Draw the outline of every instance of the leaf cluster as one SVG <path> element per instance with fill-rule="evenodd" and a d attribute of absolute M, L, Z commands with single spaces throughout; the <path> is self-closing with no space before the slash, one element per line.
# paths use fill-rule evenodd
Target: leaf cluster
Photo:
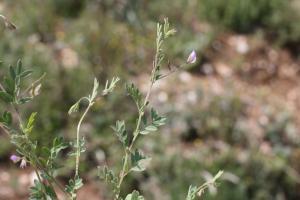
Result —
<path fill-rule="evenodd" d="M 147 125 L 147 118 L 145 117 L 143 118 L 143 122 L 145 126 L 144 130 L 140 131 L 140 134 L 145 135 L 149 134 L 148 133 L 157 131 L 159 127 L 165 125 L 167 118 L 162 116 L 159 116 L 159 115 L 152 107 L 151 112 L 151 123 Z"/>
<path fill-rule="evenodd" d="M 9 68 L 9 72 L 10 76 L 8 77 L 4 77 L 3 81 L 3 85 L 1 88 L 0 95 L 0 99 L 7 103 L 12 103 L 17 105 L 24 104 L 32 100 L 32 96 L 26 96 L 20 93 L 21 88 L 21 84 L 23 80 L 31 75 L 33 71 L 31 70 L 23 70 L 22 62 L 23 61 L 19 60 L 16 67 L 10 66 Z"/>
<path fill-rule="evenodd" d="M 54 189 L 46 185 L 41 182 L 37 181 L 39 180 L 34 180 L 34 187 L 33 185 L 30 189 L 30 195 L 29 200 L 39 200 L 43 199 L 48 200 L 54 200 L 58 199 L 54 190 Z"/>

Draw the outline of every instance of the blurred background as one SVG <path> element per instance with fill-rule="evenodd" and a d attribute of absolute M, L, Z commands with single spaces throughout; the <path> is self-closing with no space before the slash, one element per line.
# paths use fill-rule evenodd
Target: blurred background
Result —
<path fill-rule="evenodd" d="M 151 97 L 151 103 L 156 106 L 158 111 L 168 117 L 168 124 L 158 132 L 139 141 L 140 148 L 153 158 L 149 168 L 146 172 L 130 174 L 124 185 L 123 193 L 138 189 L 149 199 L 172 200 L 183 200 L 190 184 L 200 185 L 219 170 L 225 171 L 216 190 L 212 189 L 205 194 L 203 199 L 234 200 L 270 200 L 293 200 L 300 199 L 300 59 L 300 0 L 151 0 L 7 0 L 0 0 L 0 13 L 6 16 L 16 24 L 18 29 L 12 32 L 0 28 L 0 58 L 4 63 L 0 68 L 0 77 L 4 76 L 10 63 L 14 65 L 20 57 L 25 66 L 35 70 L 35 78 L 46 72 L 41 94 L 29 105 L 22 109 L 23 116 L 27 117 L 33 111 L 38 111 L 38 119 L 34 132 L 34 136 L 40 145 L 49 145 L 55 136 L 61 135 L 70 140 L 74 139 L 77 116 L 69 117 L 66 112 L 74 102 L 92 88 L 93 78 L 97 77 L 102 84 L 113 76 L 120 76 L 122 81 L 115 93 L 97 103 L 83 125 L 82 131 L 87 141 L 87 151 L 82 157 L 81 172 L 84 176 L 85 187 L 81 189 L 79 199 L 109 199 L 109 190 L 96 176 L 96 167 L 106 164 L 120 169 L 122 150 L 110 127 L 119 119 L 126 119 L 130 131 L 133 127 L 137 113 L 134 104 L 124 91 L 124 83 L 129 80 L 135 83 L 144 91 L 151 68 L 155 42 L 156 22 L 168 17 L 170 22 L 178 31 L 177 36 L 169 41 L 166 50 L 173 64 L 179 64 L 184 61 L 191 50 L 196 49 L 199 58 L 196 64 L 171 76 L 157 84 Z M 0 132 L 0 200 L 20 200 L 28 198 L 28 189 L 34 177 L 31 167 L 21 170 L 9 161 L 9 156 L 16 151 L 4 133 Z M 72 171 L 74 162 L 63 155 L 61 159 L 65 166 L 58 172 L 62 182 L 66 182 Z M 4 109 L 5 105 L 1 104 L 0 110 Z"/>

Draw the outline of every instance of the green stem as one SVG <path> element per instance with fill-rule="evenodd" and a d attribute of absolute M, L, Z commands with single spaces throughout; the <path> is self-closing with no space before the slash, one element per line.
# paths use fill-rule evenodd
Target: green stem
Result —
<path fill-rule="evenodd" d="M 30 155 L 26 156 L 32 159 L 31 160 L 35 161 L 33 162 L 37 164 L 37 168 L 42 171 L 50 178 L 52 182 L 56 184 L 59 189 L 66 195 L 71 197 L 71 195 L 65 191 L 64 187 L 51 175 L 48 172 L 39 161 L 37 157 L 35 155 L 34 158 L 29 156 Z"/>
<path fill-rule="evenodd" d="M 6 126 L 0 123 L 0 127 L 9 137 L 10 135 L 10 134 L 6 128 L 4 127 Z"/>
<path fill-rule="evenodd" d="M 62 192 L 68 196 L 72 196 L 70 194 L 65 191 L 63 186 L 61 186 L 59 182 L 52 176 L 51 176 L 39 161 L 38 157 L 34 155 L 32 156 L 28 154 L 29 155 L 25 155 L 25 157 L 29 158 L 30 161 L 34 161 L 32 162 L 34 169 L 36 164 L 36 167 L 44 172 L 58 187 Z M 21 127 L 23 126 L 23 122 L 20 114 L 18 109 L 16 105 L 12 104 L 13 109 L 14 109 Z M 39 175 L 36 169 L 36 173 L 39 180 L 41 182 L 40 176 Z M 19 145 L 18 147 L 22 149 L 21 145 L 20 147 Z M 25 154 L 26 151 L 22 152 Z"/>
<path fill-rule="evenodd" d="M 20 114 L 19 111 L 18 107 L 14 104 L 12 104 L 13 109 L 14 109 L 17 116 L 19 122 L 21 126 L 22 128 L 23 126 L 23 122 Z"/>
<path fill-rule="evenodd" d="M 147 106 L 148 102 L 151 92 L 153 86 L 156 80 L 156 79 L 155 75 L 158 69 L 159 65 L 160 46 L 161 46 L 160 42 L 162 42 L 160 37 L 157 34 L 156 51 L 154 59 L 150 79 L 150 85 L 148 89 L 147 93 L 142 106 L 141 107 L 137 106 L 139 111 L 139 116 L 136 125 L 136 127 L 133 133 L 133 138 L 130 145 L 128 149 L 125 150 L 125 160 L 122 169 L 120 173 L 120 178 L 118 183 L 118 187 L 119 191 L 118 192 L 115 196 L 115 200 L 119 198 L 120 190 L 122 183 L 128 172 L 126 172 L 128 163 L 130 158 L 129 155 L 139 135 L 142 118 L 144 116 L 145 112 L 145 107 Z"/>
<path fill-rule="evenodd" d="M 120 179 L 118 184 L 118 188 L 119 190 L 117 194 L 115 196 L 115 200 L 118 200 L 119 198 L 121 185 L 126 175 L 127 175 L 126 170 L 127 170 L 126 167 L 128 164 L 129 158 L 128 160 L 129 153 L 126 149 L 125 151 L 125 155 L 124 162 L 122 169 L 122 171 L 120 173 Z"/>
<path fill-rule="evenodd" d="M 25 152 L 27 151 L 23 150 L 22 150 L 22 154 L 27 158 L 34 168 L 34 169 L 38 168 L 36 169 L 43 171 L 47 176 L 48 177 L 50 178 L 52 182 L 56 184 L 61 191 L 67 196 L 71 196 L 70 194 L 65 191 L 63 186 L 61 186 L 59 182 L 51 175 L 47 172 L 47 171 L 39 161 L 38 157 L 34 155 L 31 155 Z M 23 148 L 22 147 L 18 145 L 16 146 L 20 149 L 21 149 Z M 49 182 L 52 188 L 54 189 L 54 188 L 50 182 Z"/>
<path fill-rule="evenodd" d="M 79 121 L 77 126 L 76 143 L 76 163 L 75 172 L 75 176 L 76 178 L 79 174 L 79 169 L 80 153 L 81 153 L 80 146 L 80 131 L 81 125 L 86 115 L 93 104 L 94 103 L 89 100 L 89 104 L 85 111 L 81 117 Z"/>
<path fill-rule="evenodd" d="M 132 141 L 128 149 L 125 150 L 125 154 L 124 163 L 122 169 L 120 173 L 120 177 L 118 185 L 119 190 L 120 190 L 122 183 L 128 172 L 126 172 L 128 163 L 129 161 L 129 155 L 131 151 L 132 153 L 132 149 L 139 135 L 141 122 L 143 115 L 144 117 L 145 112 L 145 108 L 149 99 L 150 95 L 154 82 L 153 75 L 154 77 L 155 68 L 153 68 L 151 75 L 151 82 L 145 98 L 144 102 L 142 106 L 139 110 L 139 115 L 136 126 L 135 130 L 133 133 L 134 136 Z M 120 192 L 118 192 L 115 199 L 118 199 L 119 197 Z"/>
<path fill-rule="evenodd" d="M 22 151 L 25 157 L 27 157 L 31 162 L 34 168 L 36 164 L 36 166 L 39 170 L 43 171 L 58 187 L 62 192 L 68 196 L 70 196 L 70 194 L 65 191 L 63 186 L 61 186 L 59 182 L 52 176 L 51 176 L 39 161 L 38 157 L 34 155 L 26 154 L 25 152 L 27 151 L 23 150 L 25 151 Z M 19 114 L 18 109 L 17 110 L 15 106 L 12 107 L 14 107 L 20 123 L 21 125 L 22 120 Z M 22 147 L 18 145 L 16 146 L 20 149 L 22 149 Z M 34 162 L 35 164 L 35 165 L 33 164 Z"/>
<path fill-rule="evenodd" d="M 129 148 L 130 153 L 132 149 L 135 142 L 138 137 L 140 129 L 141 122 L 143 115 L 144 117 L 145 112 L 145 108 L 149 99 L 150 95 L 154 82 L 151 82 L 150 86 L 148 90 L 147 94 L 142 107 L 140 111 L 139 109 L 139 115 L 137 123 L 136 128 L 133 134 L 134 134 L 134 137 Z"/>
<path fill-rule="evenodd" d="M 42 184 L 42 181 L 40 176 L 36 167 L 33 165 L 33 167 L 39 181 Z M 44 187 L 42 187 L 43 193 L 44 193 L 46 199 L 47 194 Z M 32 163 L 33 164 L 33 163 Z"/>

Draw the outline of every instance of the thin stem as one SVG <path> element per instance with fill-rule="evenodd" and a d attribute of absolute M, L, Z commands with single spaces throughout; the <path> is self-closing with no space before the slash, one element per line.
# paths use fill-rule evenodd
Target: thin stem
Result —
<path fill-rule="evenodd" d="M 40 183 L 42 183 L 41 177 L 40 176 L 35 166 L 33 166 L 35 172 Z"/>
<path fill-rule="evenodd" d="M 154 82 L 152 82 L 151 81 L 150 86 L 147 92 L 146 97 L 144 101 L 144 103 L 140 111 L 139 110 L 139 115 L 135 131 L 134 132 L 134 137 L 129 148 L 130 153 L 136 140 L 139 134 L 140 127 L 142 118 L 143 117 L 145 113 L 144 109 L 147 104 L 147 103 L 149 99 L 150 95 Z"/>
<path fill-rule="evenodd" d="M 34 158 L 29 155 L 25 156 L 32 159 L 29 160 L 32 160 L 37 164 L 38 168 L 44 172 L 58 187 L 63 193 L 70 196 L 70 194 L 65 191 L 64 188 L 65 187 L 62 187 L 58 181 L 47 172 L 48 171 L 41 166 L 43 166 L 39 161 L 39 160 L 35 155 Z M 21 125 L 22 127 L 22 119 L 19 112 L 18 108 L 14 105 L 12 105 L 18 118 L 19 122 Z"/>
<path fill-rule="evenodd" d="M 34 170 L 40 183 L 42 184 L 42 180 L 38 172 L 37 168 L 33 165 Z M 43 192 L 46 198 L 47 195 L 44 187 L 42 187 Z"/>
<path fill-rule="evenodd" d="M 161 31 L 161 26 L 158 24 L 156 44 L 156 52 L 155 54 L 150 77 L 150 84 L 145 98 L 142 106 L 141 107 L 137 106 L 138 108 L 139 114 L 135 129 L 133 133 L 133 138 L 129 147 L 129 148 L 125 149 L 125 160 L 122 169 L 120 173 L 120 178 L 118 184 L 119 191 L 118 192 L 115 196 L 115 200 L 119 198 L 120 190 L 120 188 L 124 179 L 128 173 L 127 171 L 126 173 L 128 163 L 129 161 L 129 154 L 130 154 L 139 135 L 142 118 L 144 116 L 145 112 L 145 107 L 147 106 L 151 91 L 154 84 L 157 80 L 156 78 L 156 74 L 159 70 L 159 63 L 161 62 L 160 58 L 161 54 L 161 48 L 163 41 L 162 35 L 160 31 Z"/>
<path fill-rule="evenodd" d="M 68 196 L 72 197 L 71 196 L 71 195 L 65 191 L 64 187 L 51 175 L 47 172 L 47 170 L 42 167 L 42 165 L 38 160 L 38 158 L 36 158 L 34 159 L 37 164 L 39 169 L 43 171 L 49 178 L 50 176 L 51 181 L 56 184 L 61 191 Z"/>
<path fill-rule="evenodd" d="M 40 160 L 36 157 L 38 156 L 27 154 L 27 156 L 24 150 L 24 156 L 30 160 L 33 162 L 31 162 L 36 174 L 37 174 L 38 179 L 42 184 L 41 179 L 41 178 L 38 172 L 37 168 L 45 173 L 58 187 L 62 192 L 68 196 L 72 196 L 70 194 L 65 191 L 63 186 L 61 186 L 59 182 L 47 172 L 47 171 L 39 161 Z M 23 126 L 23 122 L 17 106 L 15 104 L 11 104 L 16 114 L 21 127 Z M 0 123 L 0 127 L 9 135 L 10 135 L 9 131 L 2 125 Z M 0 87 L 3 91 L 4 89 L 3 87 L 0 83 Z M 50 186 L 54 189 L 51 183 L 52 182 L 49 182 Z M 22 149 L 23 148 L 17 145 L 18 147 Z M 39 79 L 43 78 L 44 74 L 43 76 Z M 45 191 L 44 192 L 46 195 Z"/>
<path fill-rule="evenodd" d="M 77 126 L 76 143 L 76 161 L 75 176 L 76 178 L 79 174 L 78 172 L 79 168 L 80 154 L 81 153 L 80 146 L 80 131 L 81 125 L 86 115 L 93 104 L 94 103 L 89 100 L 89 104 L 85 111 L 81 117 L 79 121 Z"/>
<path fill-rule="evenodd" d="M 184 67 L 185 66 L 187 65 L 185 64 L 178 66 L 174 66 L 177 67 L 173 70 L 170 70 L 168 73 L 161 76 L 160 77 L 159 79 L 162 79 L 167 77 L 178 71 Z"/>
<path fill-rule="evenodd" d="M 147 93 L 142 106 L 143 107 L 139 108 L 139 116 L 137 122 L 136 127 L 133 133 L 134 136 L 130 145 L 128 149 L 125 150 L 125 156 L 124 160 L 125 160 L 121 171 L 120 173 L 120 177 L 118 185 L 119 190 L 121 186 L 124 179 L 128 173 L 125 171 L 127 170 L 126 168 L 128 164 L 129 160 L 129 155 L 131 151 L 132 153 L 132 149 L 139 135 L 140 128 L 142 117 L 144 116 L 145 112 L 145 108 L 148 102 L 151 92 L 153 86 L 155 81 L 154 79 L 154 75 L 157 64 L 156 66 L 155 62 L 154 63 L 153 69 L 151 73 L 151 78 L 150 85 L 148 89 Z M 115 199 L 118 199 L 119 197 L 120 192 L 118 192 Z M 155 59 L 156 61 L 156 58 Z"/>
<path fill-rule="evenodd" d="M 9 136 L 10 136 L 10 134 L 8 130 L 6 129 L 4 125 L 0 123 L 0 126 L 3 131 Z"/>
<path fill-rule="evenodd" d="M 34 155 L 30 154 L 24 150 L 23 149 L 21 146 L 17 145 L 18 148 L 21 149 L 22 149 L 22 154 L 27 158 L 34 168 L 36 167 L 38 170 L 42 171 L 50 178 L 52 182 L 56 184 L 61 191 L 67 196 L 70 196 L 71 198 L 71 195 L 65 191 L 63 186 L 61 186 L 59 182 L 52 176 L 50 175 L 40 162 L 37 156 L 33 154 Z M 50 181 L 49 183 L 53 189 L 54 189 Z"/>
<path fill-rule="evenodd" d="M 128 153 L 125 149 L 125 159 L 124 164 L 122 169 L 122 173 L 124 173 L 125 173 L 126 167 L 128 163 Z M 121 185 L 124 177 L 124 174 L 122 174 L 122 175 L 118 184 L 119 189 Z"/>
<path fill-rule="evenodd" d="M 21 116 L 19 112 L 19 109 L 16 107 L 18 106 L 16 106 L 13 104 L 12 103 L 13 109 L 14 109 L 18 119 L 19 122 L 22 128 L 23 124 L 23 122 Z"/>

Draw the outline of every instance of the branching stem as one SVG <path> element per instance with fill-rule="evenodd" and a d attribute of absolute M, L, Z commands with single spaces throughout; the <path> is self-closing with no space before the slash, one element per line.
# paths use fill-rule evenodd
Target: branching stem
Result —
<path fill-rule="evenodd" d="M 145 113 L 145 109 L 148 103 L 150 97 L 151 91 L 156 80 L 155 77 L 155 73 L 158 67 L 159 63 L 159 59 L 160 49 L 158 44 L 157 43 L 155 58 L 154 56 L 153 69 L 152 67 L 150 82 L 149 87 L 147 91 L 146 96 L 143 103 L 141 107 L 137 106 L 139 115 L 137 120 L 136 127 L 133 133 L 133 138 L 128 148 L 126 146 L 125 152 L 124 163 L 121 171 L 119 176 L 118 189 L 119 189 L 117 194 L 115 196 L 115 200 L 119 199 L 120 191 L 121 186 L 125 177 L 127 176 L 128 172 L 128 163 L 130 158 L 130 154 L 139 135 L 140 131 L 141 122 L 143 117 Z"/>

